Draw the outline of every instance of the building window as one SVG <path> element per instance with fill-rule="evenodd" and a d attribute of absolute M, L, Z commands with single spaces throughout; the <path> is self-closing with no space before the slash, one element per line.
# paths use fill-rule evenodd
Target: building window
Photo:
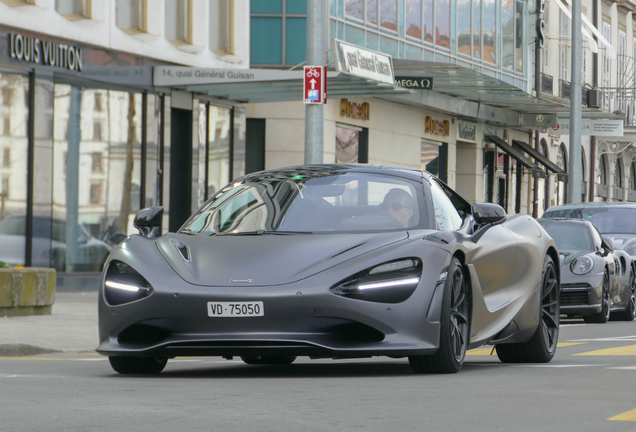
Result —
<path fill-rule="evenodd" d="M 3 168 L 10 168 L 11 166 L 11 148 L 4 147 L 3 152 L 3 160 L 2 164 Z"/>
<path fill-rule="evenodd" d="M 72 20 L 86 18 L 91 18 L 91 0 L 55 0 L 55 8 L 58 13 L 62 15 L 66 18 Z"/>
<path fill-rule="evenodd" d="M 614 182 L 614 187 L 621 188 L 622 188 L 623 183 L 622 182 L 622 160 L 623 159 L 619 158 L 616 161 L 615 169 Z"/>
<path fill-rule="evenodd" d="M 101 204 L 102 202 L 102 195 L 103 185 L 100 181 L 100 183 L 91 183 L 90 188 L 90 204 Z"/>
<path fill-rule="evenodd" d="M 603 54 L 603 64 L 602 83 L 602 87 L 607 88 L 611 87 L 611 59 L 609 58 L 604 49 Z M 611 43 L 611 28 L 609 23 L 603 21 L 603 35 L 606 40 Z M 604 109 L 609 111 L 609 99 L 604 93 Z"/>
<path fill-rule="evenodd" d="M 146 20 L 147 18 L 147 1 L 143 0 L 116 0 L 116 23 L 117 27 L 129 34 L 147 30 Z"/>
<path fill-rule="evenodd" d="M 9 181 L 10 181 L 8 177 L 6 177 L 2 179 L 2 198 L 9 198 L 9 192 L 10 190 L 9 185 Z"/>
<path fill-rule="evenodd" d="M 94 95 L 95 101 L 94 110 L 99 112 L 103 111 L 103 95 L 100 93 L 95 93 Z"/>
<path fill-rule="evenodd" d="M 569 19 L 562 10 L 560 13 L 560 35 L 559 39 L 560 67 L 560 80 L 570 81 L 568 76 L 569 46 Z"/>
<path fill-rule="evenodd" d="M 102 131 L 102 123 L 97 121 L 93 123 L 93 140 L 96 141 L 101 141 L 103 140 Z"/>
<path fill-rule="evenodd" d="M 192 16 L 191 11 L 191 4 L 190 0 L 165 0 L 165 38 L 174 43 L 189 43 L 191 40 L 191 20 Z"/>
<path fill-rule="evenodd" d="M 302 0 L 273 1 L 269 0 L 251 0 L 251 28 L 250 32 L 251 44 L 251 63 L 261 65 L 294 66 L 306 61 L 306 1 Z M 351 2 L 347 1 L 346 6 L 351 7 Z"/>
<path fill-rule="evenodd" d="M 4 87 L 2 90 L 2 100 L 4 105 L 6 106 L 10 106 L 12 101 L 13 93 L 13 89 Z"/>
<path fill-rule="evenodd" d="M 231 5 L 229 0 L 209 0 L 210 12 L 210 21 L 209 30 L 210 42 L 209 50 L 216 52 L 225 52 L 230 54 L 234 53 L 232 33 L 232 23 L 230 17 L 230 9 Z"/>
<path fill-rule="evenodd" d="M 11 134 L 11 126 L 10 117 L 6 116 L 8 117 L 4 117 L 3 122 L 3 135 L 6 136 L 10 136 Z"/>
<path fill-rule="evenodd" d="M 95 172 L 102 173 L 103 171 L 103 156 L 101 152 L 93 152 L 91 156 L 92 156 L 92 171 Z"/>

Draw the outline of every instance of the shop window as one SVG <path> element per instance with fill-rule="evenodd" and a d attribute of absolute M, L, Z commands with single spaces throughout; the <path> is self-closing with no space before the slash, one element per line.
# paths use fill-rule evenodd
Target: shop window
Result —
<path fill-rule="evenodd" d="M 201 138 L 201 142 L 205 142 L 209 136 L 209 141 L 206 145 L 205 159 L 204 161 L 205 167 L 204 171 L 206 187 L 204 191 L 204 198 L 206 200 L 212 196 L 230 181 L 230 159 L 231 143 L 230 143 L 232 124 L 232 110 L 208 104 L 200 104 L 201 110 L 205 114 L 200 118 L 199 127 L 199 134 Z M 254 155 L 254 153 L 263 154 L 263 159 L 262 163 L 264 164 L 264 142 L 256 150 L 250 146 L 250 154 L 245 156 L 251 159 Z M 255 170 L 263 169 L 259 163 Z M 264 134 L 262 138 L 264 141 Z"/>
<path fill-rule="evenodd" d="M 368 134 L 366 129 L 346 125 L 336 124 L 336 134 L 335 163 L 368 163 L 368 146 L 366 138 Z"/>
<path fill-rule="evenodd" d="M 68 19 L 71 20 L 86 18 L 91 18 L 91 0 L 55 0 L 55 8 L 58 13 Z"/>
<path fill-rule="evenodd" d="M 7 147 L 6 146 L 3 150 L 3 167 L 6 168 L 10 168 L 11 166 L 11 148 Z"/>
<path fill-rule="evenodd" d="M 447 179 L 447 143 L 428 141 L 421 141 L 421 163 L 420 165 L 421 169 L 426 171 L 436 176 L 446 183 Z"/>
<path fill-rule="evenodd" d="M 91 183 L 90 188 L 90 204 L 101 204 L 102 202 L 102 197 L 103 185 L 100 181 L 100 183 Z"/>
<path fill-rule="evenodd" d="M 103 171 L 103 156 L 101 152 L 93 152 L 91 156 L 92 156 L 92 170 L 93 172 L 102 173 Z"/>
<path fill-rule="evenodd" d="M 251 27 L 250 31 L 251 45 L 250 55 L 252 64 L 271 65 L 283 65 L 294 66 L 306 61 L 306 0 L 285 1 L 286 9 L 282 8 L 282 2 L 276 1 L 262 1 L 251 0 Z M 286 37 L 282 38 L 284 33 Z"/>
<path fill-rule="evenodd" d="M 209 49 L 215 52 L 220 52 L 233 53 L 232 40 L 232 31 L 231 29 L 232 23 L 230 19 L 229 9 L 230 7 L 229 0 L 210 0 L 209 3 L 210 10 L 209 12 L 210 16 L 209 35 L 210 39 L 209 44 L 210 44 Z"/>
<path fill-rule="evenodd" d="M 192 14 L 190 0 L 165 0 L 165 37 L 167 40 L 177 44 L 189 43 L 191 40 L 190 30 L 191 32 L 191 22 Z"/>
<path fill-rule="evenodd" d="M 545 178 L 539 181 L 543 181 L 543 209 L 546 210 L 550 207 L 550 180 L 551 176 L 549 170 L 545 169 L 546 174 Z M 540 143 L 541 149 L 541 154 L 545 156 L 549 161 L 549 155 L 547 142 L 543 138 Z"/>

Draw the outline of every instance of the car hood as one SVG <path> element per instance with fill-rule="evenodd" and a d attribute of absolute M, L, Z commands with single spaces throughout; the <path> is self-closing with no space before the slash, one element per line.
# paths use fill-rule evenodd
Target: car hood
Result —
<path fill-rule="evenodd" d="M 242 235 L 193 236 L 182 234 L 167 234 L 158 239 L 156 243 L 162 255 L 180 277 L 190 284 L 210 286 L 262 286 L 287 284 L 309 277 L 362 254 L 408 238 L 408 232 L 392 232 L 380 234 L 350 234 Z M 189 262 L 184 259 L 184 253 Z"/>

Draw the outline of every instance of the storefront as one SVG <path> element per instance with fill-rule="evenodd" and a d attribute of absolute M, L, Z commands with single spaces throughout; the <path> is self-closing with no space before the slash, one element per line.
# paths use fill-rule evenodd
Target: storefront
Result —
<path fill-rule="evenodd" d="M 37 34 L 0 27 L 0 244 L 0 260 L 12 265 L 55 267 L 60 273 L 82 273 L 99 272 L 110 250 L 126 235 L 137 232 L 132 226 L 133 215 L 142 207 L 162 205 L 166 208 L 163 230 L 183 222 L 193 209 L 244 170 L 244 135 L 245 125 L 244 106 L 239 102 L 187 97 L 153 88 L 152 67 L 161 63 L 150 59 L 102 49 Z"/>

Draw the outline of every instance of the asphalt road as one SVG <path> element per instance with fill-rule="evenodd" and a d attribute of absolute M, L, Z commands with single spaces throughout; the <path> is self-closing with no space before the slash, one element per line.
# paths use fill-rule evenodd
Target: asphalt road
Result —
<path fill-rule="evenodd" d="M 630 323 L 612 322 L 601 325 L 577 323 L 562 325 L 558 353 L 551 363 L 543 365 L 504 365 L 485 348 L 471 352 L 461 372 L 451 375 L 414 375 L 406 361 L 381 358 L 352 361 L 312 360 L 301 358 L 291 366 L 248 366 L 237 360 L 230 361 L 214 358 L 178 358 L 170 361 L 162 374 L 150 377 L 115 375 L 106 359 L 94 353 L 69 353 L 16 358 L 0 358 L 0 431 L 11 431 L 383 431 L 636 431 L 636 321 Z"/>

